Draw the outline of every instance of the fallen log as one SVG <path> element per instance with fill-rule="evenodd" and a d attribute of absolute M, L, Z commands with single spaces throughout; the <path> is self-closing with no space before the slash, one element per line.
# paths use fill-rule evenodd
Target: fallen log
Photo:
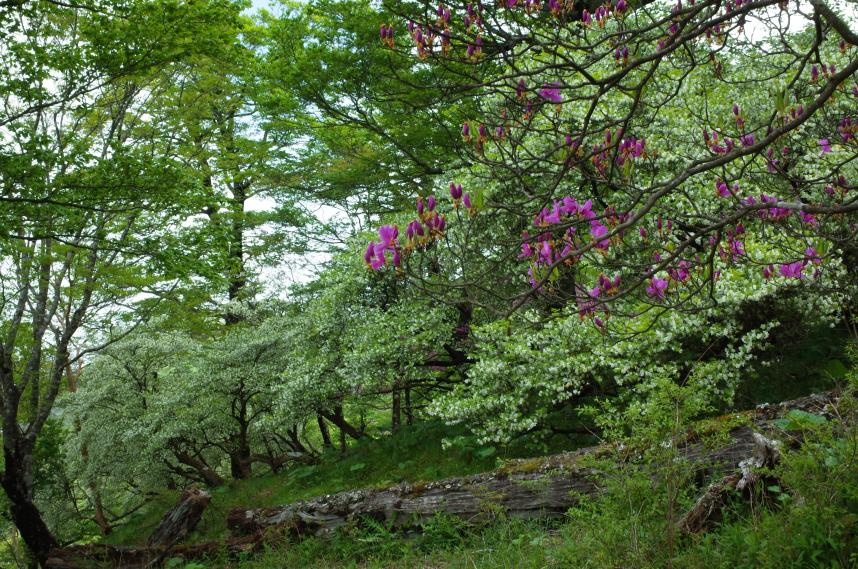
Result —
<path fill-rule="evenodd" d="M 347 491 L 276 507 L 251 509 L 237 508 L 229 513 L 227 523 L 233 535 L 249 535 L 269 527 L 281 527 L 297 535 L 311 534 L 324 535 L 353 520 L 368 518 L 384 523 L 389 527 L 405 529 L 416 527 L 438 513 L 447 513 L 471 522 L 489 519 L 500 512 L 512 517 L 560 517 L 582 497 L 601 492 L 602 473 L 586 465 L 583 459 L 612 452 L 609 446 L 587 448 L 542 459 L 516 461 L 499 470 L 473 476 L 451 478 L 435 482 L 404 484 L 382 489 L 363 489 Z M 732 474 L 743 461 L 750 467 L 759 451 L 761 433 L 777 432 L 773 420 L 794 409 L 823 414 L 837 400 L 837 394 L 829 392 L 735 414 L 746 423 L 729 431 L 729 441 L 715 448 L 703 444 L 701 435 L 693 430 L 678 447 L 678 455 L 694 469 L 700 484 L 713 476 Z"/>
<path fill-rule="evenodd" d="M 159 566 L 170 559 L 179 558 L 187 562 L 212 556 L 225 554 L 231 557 L 237 557 L 241 554 L 258 551 L 263 543 L 262 533 L 253 535 L 221 541 L 190 545 L 180 545 L 171 547 L 159 546 L 149 546 L 141 547 L 100 544 L 75 545 L 53 550 L 49 555 L 44 569 L 90 569 L 94 567 L 110 567 L 116 569 L 142 569 Z"/>

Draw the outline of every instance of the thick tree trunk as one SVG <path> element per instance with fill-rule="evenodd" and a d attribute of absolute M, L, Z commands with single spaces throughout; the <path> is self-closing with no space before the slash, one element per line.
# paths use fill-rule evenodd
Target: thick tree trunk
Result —
<path fill-rule="evenodd" d="M 4 452 L 5 468 L 0 482 L 10 503 L 10 510 L 13 522 L 21 535 L 24 542 L 40 564 L 44 564 L 49 552 L 58 545 L 55 538 L 45 523 L 33 501 L 32 486 L 32 473 L 27 471 L 32 456 L 22 458 L 10 452 L 7 447 Z"/>
<path fill-rule="evenodd" d="M 499 470 L 469 477 L 453 478 L 426 484 L 404 484 L 384 489 L 363 489 L 339 493 L 273 508 L 251 509 L 238 508 L 230 512 L 227 523 L 234 535 L 250 534 L 275 526 L 287 529 L 299 535 L 310 533 L 322 535 L 354 520 L 370 518 L 394 527 L 411 528 L 441 512 L 458 516 L 467 521 L 491 519 L 499 509 L 510 516 L 524 518 L 561 516 L 583 496 L 601 492 L 603 473 L 585 465 L 585 458 L 613 453 L 608 447 L 589 447 L 543 459 L 521 460 Z M 693 433 L 678 448 L 678 454 L 695 473 L 698 483 L 733 472 L 742 465 L 753 464 L 760 452 L 760 431 L 767 432 L 772 429 L 771 421 L 788 410 L 799 409 L 820 413 L 826 413 L 826 406 L 836 399 L 829 393 L 764 407 L 747 413 L 752 423 L 731 430 L 729 441 L 716 448 L 703 444 Z"/>

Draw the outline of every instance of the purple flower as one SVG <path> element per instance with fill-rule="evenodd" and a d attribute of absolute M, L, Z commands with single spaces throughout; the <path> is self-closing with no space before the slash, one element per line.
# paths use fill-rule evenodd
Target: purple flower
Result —
<path fill-rule="evenodd" d="M 467 122 L 463 124 L 462 129 L 462 134 L 463 138 L 468 139 L 470 136 L 470 126 Z"/>
<path fill-rule="evenodd" d="M 559 88 L 560 84 L 556 82 L 546 83 L 543 88 L 538 91 L 538 94 L 542 97 L 552 102 L 559 104 L 563 102 L 562 96 L 561 96 Z"/>
<path fill-rule="evenodd" d="M 668 287 L 668 280 L 656 277 L 652 277 L 651 281 L 649 286 L 647 286 L 646 291 L 648 296 L 654 296 L 660 299 L 664 299 L 664 294 Z"/>
<path fill-rule="evenodd" d="M 598 240 L 604 237 L 608 234 L 608 228 L 603 225 L 600 221 L 593 219 L 590 223 L 590 234 L 594 239 Z"/>
<path fill-rule="evenodd" d="M 430 195 L 428 198 L 427 203 L 427 207 L 428 211 L 432 211 L 435 209 L 436 201 L 434 195 Z"/>
<path fill-rule="evenodd" d="M 818 221 L 814 215 L 803 211 L 799 211 L 798 214 L 802 222 L 806 223 L 812 226 L 818 226 Z"/>
<path fill-rule="evenodd" d="M 616 6 L 615 8 L 616 12 L 621 13 L 626 10 L 627 6 L 627 4 L 626 0 L 617 0 Z"/>
<path fill-rule="evenodd" d="M 471 200 L 469 193 L 464 193 L 463 200 L 463 204 L 467 210 L 472 210 L 473 208 Z M 461 191 L 461 186 L 459 187 L 460 191 Z"/>
<path fill-rule="evenodd" d="M 814 265 L 818 265 L 822 263 L 822 259 L 814 247 L 808 247 L 805 251 L 805 255 L 807 259 L 811 261 Z"/>
<path fill-rule="evenodd" d="M 828 139 L 819 139 L 818 142 L 821 148 L 820 156 L 828 153 L 832 152 L 829 141 Z"/>
<path fill-rule="evenodd" d="M 812 82 L 816 82 L 818 80 L 819 76 L 819 71 L 817 65 L 813 65 L 811 69 L 811 80 Z"/>
<path fill-rule="evenodd" d="M 803 278 L 802 271 L 804 267 L 804 263 L 801 261 L 797 261 L 792 263 L 780 265 L 780 272 L 783 277 L 790 278 L 796 278 L 800 279 Z"/>
<path fill-rule="evenodd" d="M 384 225 L 379 228 L 379 235 L 381 244 L 386 248 L 389 247 L 394 247 L 396 244 L 396 240 L 398 236 L 398 229 L 396 226 L 388 225 Z"/>
<path fill-rule="evenodd" d="M 552 250 L 551 245 L 549 241 L 542 241 L 540 244 L 539 256 L 542 261 L 546 263 L 550 264 L 552 260 Z"/>
<path fill-rule="evenodd" d="M 561 216 L 561 208 L 559 202 L 555 202 L 554 207 L 551 213 L 543 217 L 543 222 L 550 224 L 559 224 L 561 221 L 560 214 Z"/>
<path fill-rule="evenodd" d="M 765 280 L 769 280 L 774 274 L 775 270 L 773 265 L 769 264 L 769 265 L 763 268 L 762 273 Z"/>
<path fill-rule="evenodd" d="M 374 245 L 374 257 L 371 261 L 371 267 L 373 270 L 377 270 L 381 268 L 386 262 L 385 255 L 385 248 L 383 244 L 379 243 Z"/>
<path fill-rule="evenodd" d="M 375 243 L 371 240 L 368 245 L 364 254 L 364 260 L 367 265 L 371 266 L 373 259 L 375 255 Z"/>
<path fill-rule="evenodd" d="M 521 254 L 519 255 L 519 259 L 528 258 L 532 257 L 534 255 L 534 251 L 532 247 L 529 242 L 530 237 L 528 232 L 526 230 L 522 235 Z"/>
<path fill-rule="evenodd" d="M 450 194 L 453 200 L 457 200 L 461 199 L 463 191 L 461 185 L 457 185 L 451 181 L 450 186 Z"/>
<path fill-rule="evenodd" d="M 754 145 L 755 141 L 755 139 L 754 134 L 750 133 L 752 134 L 747 134 L 740 137 L 740 141 L 743 146 L 746 147 Z"/>

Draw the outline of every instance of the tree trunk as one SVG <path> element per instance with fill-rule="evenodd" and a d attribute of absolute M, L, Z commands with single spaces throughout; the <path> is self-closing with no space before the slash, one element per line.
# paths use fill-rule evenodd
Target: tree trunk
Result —
<path fill-rule="evenodd" d="M 22 457 L 8 449 L 10 441 L 4 440 L 4 447 L 5 469 L 0 480 L 10 504 L 10 510 L 13 522 L 17 528 L 24 542 L 40 564 L 44 564 L 49 552 L 58 545 L 56 539 L 46 525 L 33 501 L 32 472 L 32 454 Z M 3 437 L 16 438 L 16 435 L 6 432 Z"/>
<path fill-rule="evenodd" d="M 412 398 L 411 400 L 412 392 L 410 386 L 406 385 L 404 389 L 405 408 L 406 424 L 409 426 L 413 425 L 413 421 L 414 417 L 413 415 Z"/>
<path fill-rule="evenodd" d="M 391 430 L 394 432 L 398 431 L 401 425 L 401 392 L 399 382 L 395 381 L 393 385 L 392 394 L 391 423 Z"/>
<path fill-rule="evenodd" d="M 322 437 L 323 443 L 324 448 L 330 448 L 333 446 L 329 430 L 324 418 L 321 414 L 317 414 L 317 420 L 319 428 Z"/>
<path fill-rule="evenodd" d="M 345 420 L 342 407 L 336 407 L 333 413 L 325 412 L 321 412 L 322 416 L 328 420 L 340 429 L 341 433 L 347 435 L 356 440 L 366 436 L 366 434 L 361 432 Z"/>
<path fill-rule="evenodd" d="M 192 468 L 209 487 L 216 487 L 224 484 L 223 478 L 219 475 L 202 459 L 191 455 L 185 451 L 173 449 L 173 453 L 179 463 L 183 464 Z"/>

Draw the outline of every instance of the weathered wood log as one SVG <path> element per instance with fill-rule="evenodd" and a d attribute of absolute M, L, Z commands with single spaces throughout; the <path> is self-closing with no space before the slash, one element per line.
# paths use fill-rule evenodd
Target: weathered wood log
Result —
<path fill-rule="evenodd" d="M 474 476 L 453 478 L 424 484 L 405 484 L 383 489 L 363 489 L 343 492 L 272 508 L 234 509 L 228 515 L 227 524 L 234 535 L 247 535 L 271 527 L 282 527 L 297 534 L 325 534 L 353 520 L 369 518 L 403 529 L 413 527 L 439 513 L 454 514 L 469 522 L 490 518 L 499 511 L 514 517 L 544 517 L 561 516 L 583 496 L 600 492 L 602 473 L 584 465 L 584 455 L 596 456 L 614 452 L 608 446 L 587 448 L 542 459 L 517 461 L 499 470 Z M 747 459 L 749 467 L 759 452 L 759 434 L 775 430 L 773 420 L 794 409 L 821 413 L 837 399 L 836 393 L 824 393 L 774 405 L 766 405 L 744 413 L 745 424 L 730 431 L 728 442 L 715 448 L 704 445 L 699 434 L 692 430 L 678 447 L 678 455 L 694 468 L 700 481 L 732 473 Z"/>
<path fill-rule="evenodd" d="M 166 513 L 157 527 L 147 541 L 148 546 L 161 546 L 168 547 L 180 542 L 196 527 L 211 500 L 211 493 L 192 487 L 183 491 L 177 504 Z"/>
<path fill-rule="evenodd" d="M 710 526 L 713 521 L 720 519 L 722 511 L 730 496 L 736 493 L 744 493 L 750 498 L 755 488 L 764 477 L 760 469 L 768 469 L 778 465 L 780 458 L 779 443 L 763 436 L 758 433 L 754 433 L 754 440 L 756 444 L 754 456 L 740 462 L 738 466 L 741 473 L 731 473 L 715 483 L 711 484 L 690 510 L 677 523 L 678 530 L 682 533 L 686 534 L 702 532 Z"/>
<path fill-rule="evenodd" d="M 221 541 L 190 545 L 180 545 L 171 547 L 157 546 L 140 547 L 99 544 L 76 545 L 52 550 L 45 565 L 45 569 L 90 569 L 94 567 L 110 567 L 114 569 L 141 569 L 159 566 L 169 559 L 178 558 L 188 561 L 224 554 L 234 558 L 241 554 L 258 551 L 261 547 L 264 536 L 260 533 L 249 536 Z"/>

